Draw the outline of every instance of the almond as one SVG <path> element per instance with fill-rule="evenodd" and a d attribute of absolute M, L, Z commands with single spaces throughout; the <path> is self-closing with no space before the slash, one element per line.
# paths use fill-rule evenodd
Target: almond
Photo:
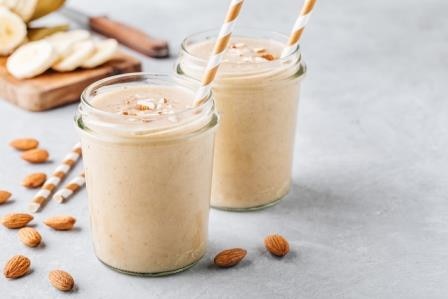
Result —
<path fill-rule="evenodd" d="M 26 245 L 30 247 L 34 247 L 38 246 L 41 242 L 42 238 L 40 234 L 36 229 L 29 227 L 24 227 L 19 230 L 18 235 L 21 241 Z"/>
<path fill-rule="evenodd" d="M 232 248 L 234 249 L 229 249 L 222 251 L 215 256 L 214 260 L 214 264 L 220 267 L 224 268 L 228 268 L 236 265 L 237 264 L 246 256 L 247 252 L 245 249 L 237 248 Z"/>
<path fill-rule="evenodd" d="M 75 224 L 76 220 L 74 217 L 68 216 L 54 216 L 56 217 L 51 217 L 46 219 L 44 222 L 46 225 L 56 230 L 71 230 Z"/>
<path fill-rule="evenodd" d="M 49 157 L 49 154 L 47 150 L 41 149 L 37 148 L 39 149 L 32 149 L 24 152 L 21 156 L 22 159 L 28 162 L 35 164 L 39 163 L 43 163 L 47 161 Z"/>
<path fill-rule="evenodd" d="M 267 250 L 272 254 L 276 256 L 281 257 L 285 256 L 289 251 L 289 244 L 287 240 L 282 236 L 277 234 L 273 234 L 275 235 L 270 235 L 265 238 L 264 243 Z"/>
<path fill-rule="evenodd" d="M 6 227 L 12 229 L 25 227 L 31 220 L 33 220 L 33 216 L 29 214 L 23 213 L 13 213 L 6 215 L 2 218 L 1 223 Z"/>
<path fill-rule="evenodd" d="M 4 274 L 6 278 L 18 278 L 23 276 L 27 274 L 29 271 L 31 263 L 29 259 L 26 257 L 21 255 L 17 255 L 13 257 L 6 263 L 6 264 L 4 268 Z"/>
<path fill-rule="evenodd" d="M 37 148 L 39 144 L 38 140 L 37 140 L 33 138 L 21 138 L 19 139 L 15 139 L 10 142 L 10 146 L 18 150 L 23 151 L 29 150 Z"/>
<path fill-rule="evenodd" d="M 8 201 L 10 198 L 12 194 L 9 192 L 5 190 L 0 190 L 0 204 L 2 204 Z"/>
<path fill-rule="evenodd" d="M 52 272 L 51 270 L 48 276 L 49 280 L 53 287 L 54 287 L 59 290 L 64 291 L 71 291 L 74 285 L 74 280 L 72 276 L 68 273 L 62 270 L 53 270 Z"/>
<path fill-rule="evenodd" d="M 271 61 L 275 59 L 275 57 L 270 53 L 264 53 L 260 56 L 263 58 L 269 61 Z"/>
<path fill-rule="evenodd" d="M 22 182 L 22 184 L 24 187 L 31 188 L 37 188 L 43 185 L 47 178 L 47 175 L 44 173 L 39 173 L 41 172 L 37 173 L 33 173 L 26 176 Z"/>

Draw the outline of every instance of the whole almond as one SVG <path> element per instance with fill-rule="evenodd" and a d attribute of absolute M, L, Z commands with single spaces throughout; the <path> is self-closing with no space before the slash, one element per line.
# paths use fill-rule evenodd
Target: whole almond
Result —
<path fill-rule="evenodd" d="M 9 192 L 5 190 L 0 190 L 0 204 L 2 204 L 8 201 L 10 198 L 12 194 Z"/>
<path fill-rule="evenodd" d="M 26 257 L 21 255 L 17 255 L 13 257 L 6 263 L 6 264 L 4 268 L 4 274 L 6 278 L 18 278 L 23 276 L 27 274 L 29 271 L 31 263 L 29 259 Z"/>
<path fill-rule="evenodd" d="M 237 248 L 232 248 L 234 249 L 229 249 L 222 251 L 215 256 L 214 260 L 214 264 L 220 267 L 227 268 L 234 266 L 237 264 L 246 256 L 247 252 L 245 249 Z"/>
<path fill-rule="evenodd" d="M 51 217 L 46 219 L 44 222 L 46 225 L 56 230 L 71 230 L 75 224 L 76 220 L 74 217 L 68 216 L 54 216 L 56 217 Z"/>
<path fill-rule="evenodd" d="M 62 270 L 52 270 L 54 271 L 50 271 L 48 277 L 51 284 L 57 289 L 63 291 L 71 291 L 74 285 L 74 280 L 72 276 L 68 273 Z"/>
<path fill-rule="evenodd" d="M 47 161 L 49 157 L 49 155 L 48 150 L 36 148 L 38 149 L 33 149 L 26 151 L 22 153 L 21 158 L 26 161 L 34 164 L 43 163 Z"/>
<path fill-rule="evenodd" d="M 37 188 L 43 185 L 47 178 L 47 175 L 44 173 L 38 172 L 40 173 L 33 173 L 26 176 L 22 182 L 22 185 L 27 188 Z"/>
<path fill-rule="evenodd" d="M 21 151 L 29 150 L 37 148 L 39 144 L 38 140 L 37 140 L 33 138 L 22 138 L 18 139 L 15 139 L 10 142 L 10 145 L 14 148 Z"/>
<path fill-rule="evenodd" d="M 12 213 L 6 215 L 1 219 L 1 223 L 6 227 L 12 229 L 25 227 L 31 220 L 33 220 L 33 216 L 29 214 L 23 213 Z"/>
<path fill-rule="evenodd" d="M 18 231 L 18 235 L 21 241 L 26 245 L 30 247 L 34 247 L 38 246 L 41 242 L 42 238 L 40 234 L 36 229 L 29 227 L 26 227 L 22 228 Z"/>
<path fill-rule="evenodd" d="M 272 254 L 276 256 L 281 257 L 285 256 L 289 251 L 289 244 L 287 240 L 282 236 L 277 234 L 273 234 L 275 235 L 270 235 L 265 238 L 264 243 L 267 250 Z"/>

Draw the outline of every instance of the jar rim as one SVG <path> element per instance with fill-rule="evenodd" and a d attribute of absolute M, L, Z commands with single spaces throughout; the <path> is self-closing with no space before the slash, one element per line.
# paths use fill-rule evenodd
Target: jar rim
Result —
<path fill-rule="evenodd" d="M 140 72 L 113 76 L 97 81 L 86 88 L 81 96 L 81 102 L 78 107 L 74 120 L 78 127 L 84 130 L 94 131 L 101 130 L 117 136 L 125 136 L 129 137 L 142 136 L 166 136 L 174 134 L 180 129 L 186 128 L 186 132 L 190 130 L 194 130 L 198 127 L 206 126 L 210 121 L 215 113 L 215 107 L 211 91 L 208 95 L 207 99 L 197 106 L 187 107 L 171 114 L 165 114 L 161 115 L 153 113 L 146 115 L 137 117 L 139 121 L 135 121 L 136 115 L 123 115 L 119 113 L 104 110 L 93 105 L 89 100 L 96 96 L 98 91 L 107 93 L 107 90 L 100 90 L 104 87 L 111 87 L 129 84 L 129 85 L 138 86 L 148 84 L 148 86 L 176 86 L 190 90 L 195 88 L 181 83 L 176 76 L 168 74 L 157 74 Z M 172 121 L 171 117 L 176 118 L 178 121 Z"/>
<path fill-rule="evenodd" d="M 173 84 L 179 83 L 174 75 L 166 73 L 135 72 L 110 76 L 99 80 L 92 83 L 85 88 L 80 97 L 80 106 L 82 105 L 89 110 L 94 113 L 105 116 L 109 118 L 114 118 L 123 120 L 135 117 L 131 115 L 125 115 L 103 110 L 96 107 L 87 100 L 92 97 L 91 94 L 98 88 L 111 85 L 107 84 L 115 82 L 119 84 L 128 82 L 132 82 L 132 80 L 120 82 L 116 82 L 121 79 L 129 79 L 133 78 L 135 79 L 158 80 L 162 82 Z M 206 99 L 197 106 L 193 106 L 185 108 L 168 115 L 160 115 L 152 114 L 149 116 L 155 116 L 160 119 L 176 116 L 186 113 L 194 113 L 194 111 L 199 111 L 210 105 L 212 101 L 212 92 L 210 91 Z M 178 84 L 183 88 L 189 88 L 180 84 Z"/>
<path fill-rule="evenodd" d="M 210 38 L 214 38 L 215 39 L 218 35 L 219 29 L 215 28 L 197 32 L 190 35 L 183 39 L 180 48 L 184 55 L 188 56 L 188 58 L 204 64 L 208 62 L 208 58 L 205 59 L 191 53 L 187 48 L 186 44 L 193 39 L 198 37 L 203 36 L 202 41 L 206 40 Z M 232 37 L 238 36 L 249 37 L 254 37 L 245 33 L 247 32 L 251 32 L 263 35 L 269 34 L 285 40 L 285 43 L 288 39 L 288 36 L 282 33 L 276 31 L 268 30 L 264 30 L 259 28 L 245 27 L 240 27 L 236 29 L 232 35 Z M 276 64 L 288 61 L 293 57 L 295 57 L 300 51 L 300 45 L 297 45 L 296 49 L 287 55 L 271 61 L 260 62 L 260 64 L 267 65 L 272 64 Z M 225 62 L 229 65 L 233 65 L 237 64 L 237 62 Z"/>

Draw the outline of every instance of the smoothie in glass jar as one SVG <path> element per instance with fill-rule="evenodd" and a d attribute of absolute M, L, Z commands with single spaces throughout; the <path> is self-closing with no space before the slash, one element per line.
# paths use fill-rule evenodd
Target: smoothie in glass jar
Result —
<path fill-rule="evenodd" d="M 286 44 L 287 36 L 271 32 L 252 30 L 236 31 L 233 35 L 216 79 L 213 84 L 213 92 L 218 112 L 221 117 L 216 139 L 211 203 L 213 207 L 230 210 L 244 210 L 257 209 L 272 205 L 286 195 L 290 189 L 297 111 L 300 89 L 300 83 L 305 73 L 305 69 L 299 49 L 284 58 L 279 58 Z M 184 40 L 176 69 L 177 76 L 187 82 L 193 82 L 200 78 L 213 47 L 215 31 L 196 34 Z"/>
<path fill-rule="evenodd" d="M 196 262 L 204 255 L 207 243 L 207 235 L 215 129 L 217 122 L 213 101 L 210 96 L 201 106 L 192 108 L 194 91 L 175 82 L 167 76 L 136 73 L 108 78 L 93 84 L 84 91 L 76 118 L 76 124 L 80 132 L 85 170 L 93 242 L 96 255 L 102 262 L 116 270 L 135 275 L 164 275 L 184 270 Z"/>

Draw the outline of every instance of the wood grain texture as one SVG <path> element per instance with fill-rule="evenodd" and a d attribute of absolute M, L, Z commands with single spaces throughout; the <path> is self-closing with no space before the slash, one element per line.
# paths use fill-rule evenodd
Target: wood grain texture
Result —
<path fill-rule="evenodd" d="M 51 70 L 35 78 L 24 80 L 18 80 L 11 76 L 7 71 L 5 66 L 6 58 L 0 58 L 0 97 L 24 109 L 32 111 L 44 111 L 70 103 L 78 101 L 83 90 L 90 84 L 98 80 L 108 76 L 124 73 L 141 71 L 141 64 L 136 58 L 120 52 L 114 59 L 103 65 L 94 69 L 80 69 L 70 72 L 63 73 L 57 72 Z"/>

